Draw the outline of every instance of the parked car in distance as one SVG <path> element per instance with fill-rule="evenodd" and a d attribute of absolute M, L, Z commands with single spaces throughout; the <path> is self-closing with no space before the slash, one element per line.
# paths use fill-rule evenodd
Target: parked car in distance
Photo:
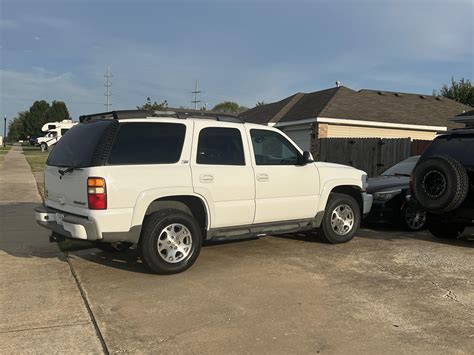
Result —
<path fill-rule="evenodd" d="M 429 230 L 434 236 L 442 238 L 455 238 L 461 235 L 466 227 L 474 225 L 474 129 L 457 129 L 440 133 L 433 142 L 421 156 L 412 174 L 412 193 L 411 203 L 428 211 L 432 217 Z"/>
<path fill-rule="evenodd" d="M 30 137 L 29 138 L 29 144 L 32 146 L 38 145 L 38 137 L 36 136 L 32 136 Z"/>
<path fill-rule="evenodd" d="M 419 156 L 413 156 L 400 162 L 383 172 L 379 177 L 369 178 L 368 183 L 368 193 L 372 194 L 373 198 L 373 205 L 370 213 L 368 219 L 372 221 L 382 221 L 401 225 L 408 230 L 415 231 L 422 230 L 427 225 L 427 215 L 426 211 L 413 205 L 407 203 L 406 198 L 410 190 L 410 177 L 413 170 L 418 161 Z"/>
<path fill-rule="evenodd" d="M 225 240 L 312 230 L 316 229 L 321 236 L 331 243 L 342 243 L 351 240 L 358 229 L 363 215 L 369 212 L 373 197 L 366 193 L 367 176 L 364 172 L 348 166 L 312 161 L 310 153 L 303 151 L 282 132 L 275 128 L 241 122 L 237 117 L 203 112 L 181 115 L 174 112 L 118 111 L 80 117 L 82 122 L 71 128 L 49 155 L 45 169 L 45 205 L 34 209 L 39 224 L 53 231 L 53 240 L 59 236 L 93 241 L 103 248 L 125 249 L 136 243 L 143 262 L 155 273 L 170 274 L 184 271 L 194 263 L 200 252 L 203 240 Z"/>

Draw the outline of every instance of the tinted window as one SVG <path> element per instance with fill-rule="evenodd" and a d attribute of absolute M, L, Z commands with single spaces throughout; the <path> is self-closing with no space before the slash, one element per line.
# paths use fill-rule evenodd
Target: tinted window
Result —
<path fill-rule="evenodd" d="M 99 121 L 83 124 L 84 123 L 78 124 L 71 128 L 66 135 L 59 140 L 55 147 L 51 152 L 48 158 L 47 164 L 52 166 L 71 167 L 88 167 L 94 165 L 94 156 L 97 147 L 101 141 L 104 134 L 109 127 L 113 126 L 114 121 L 108 120 L 106 121 Z"/>
<path fill-rule="evenodd" d="M 425 160 L 435 155 L 442 155 L 451 157 L 461 162 L 466 168 L 473 169 L 474 167 L 474 134 L 453 134 L 449 135 L 442 135 L 435 139 L 422 156 L 420 160 Z"/>
<path fill-rule="evenodd" d="M 205 128 L 200 131 L 199 137 L 197 157 L 197 163 L 200 164 L 223 165 L 245 165 L 244 154 L 240 130 L 232 128 Z"/>
<path fill-rule="evenodd" d="M 140 122 L 138 123 L 127 123 L 121 124 L 113 145 L 108 161 L 109 165 L 132 164 L 170 164 L 178 162 L 181 155 L 185 134 L 186 127 L 182 124 L 168 123 L 154 123 Z"/>
<path fill-rule="evenodd" d="M 404 175 L 410 175 L 412 172 L 417 162 L 418 162 L 419 156 L 414 156 L 416 157 L 412 157 L 408 158 L 386 170 L 382 175 L 388 176 L 392 176 L 397 174 Z"/>
<path fill-rule="evenodd" d="M 273 131 L 252 129 L 251 134 L 252 142 L 256 163 L 258 165 L 297 165 L 300 159 L 300 155 L 298 151 L 285 137 L 278 133 Z"/>

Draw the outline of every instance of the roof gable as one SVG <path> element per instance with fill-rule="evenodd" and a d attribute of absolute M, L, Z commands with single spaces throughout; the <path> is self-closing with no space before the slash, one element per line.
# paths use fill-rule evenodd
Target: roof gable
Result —
<path fill-rule="evenodd" d="M 447 98 L 428 95 L 367 90 L 356 91 L 342 86 L 305 94 L 296 94 L 278 102 L 257 107 L 243 113 L 239 116 L 244 120 L 250 122 L 266 124 L 270 122 L 274 123 L 298 121 L 318 117 L 393 123 L 450 127 L 457 127 L 455 123 L 448 121 L 448 119 L 472 108 Z"/>

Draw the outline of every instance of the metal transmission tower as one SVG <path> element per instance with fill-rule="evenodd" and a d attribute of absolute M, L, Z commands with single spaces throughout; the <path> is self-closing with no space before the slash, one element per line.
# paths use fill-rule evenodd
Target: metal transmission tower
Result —
<path fill-rule="evenodd" d="M 109 111 L 111 106 L 112 106 L 110 98 L 112 94 L 110 89 L 112 85 L 110 78 L 113 77 L 113 76 L 110 71 L 110 66 L 108 66 L 107 69 L 106 75 L 103 76 L 106 78 L 106 82 L 104 85 L 106 88 L 106 93 L 104 94 L 106 97 L 106 103 L 103 105 L 106 106 L 106 111 Z"/>
<path fill-rule="evenodd" d="M 198 90 L 198 81 L 196 80 L 195 86 L 195 90 L 191 93 L 194 94 L 194 100 L 190 101 L 193 103 L 194 103 L 194 109 L 197 110 L 197 104 L 201 102 L 202 101 L 197 99 L 197 95 L 202 93 L 202 91 Z"/>

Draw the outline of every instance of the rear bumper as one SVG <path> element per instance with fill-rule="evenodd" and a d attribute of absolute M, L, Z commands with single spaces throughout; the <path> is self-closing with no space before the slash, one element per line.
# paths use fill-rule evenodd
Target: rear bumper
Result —
<path fill-rule="evenodd" d="M 96 240 L 100 239 L 95 223 L 87 218 L 70 214 L 44 206 L 39 206 L 34 209 L 36 220 L 39 225 L 48 229 L 53 232 L 68 238 L 71 238 L 85 240 Z"/>
<path fill-rule="evenodd" d="M 369 213 L 372 207 L 373 201 L 373 196 L 370 194 L 364 192 L 363 194 L 362 192 L 363 211 L 362 210 L 363 216 L 364 217 L 366 217 Z"/>

